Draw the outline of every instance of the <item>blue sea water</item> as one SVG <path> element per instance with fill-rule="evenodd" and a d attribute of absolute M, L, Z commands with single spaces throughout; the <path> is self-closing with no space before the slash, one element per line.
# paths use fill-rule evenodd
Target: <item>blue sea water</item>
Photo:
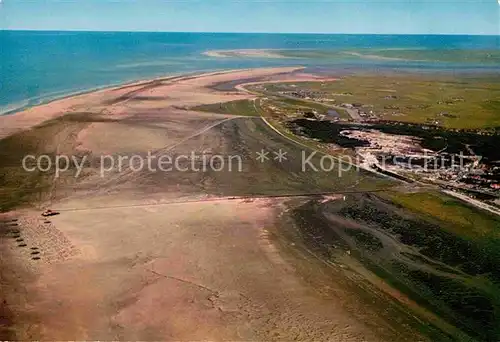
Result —
<path fill-rule="evenodd" d="M 348 57 L 331 61 L 307 59 L 231 58 L 216 58 L 203 55 L 206 50 L 243 49 L 323 49 L 398 48 L 451 49 L 500 49 L 500 37 L 496 36 L 387 35 L 282 34 L 174 33 L 114 32 L 0 31 L 0 114 L 74 93 L 125 82 L 167 75 L 213 70 L 270 66 L 301 65 L 338 70 L 363 68 L 376 69 L 408 69 L 431 70 L 435 69 L 466 70 L 500 69 L 498 65 L 456 65 L 443 63 L 378 60 L 361 60 Z"/>

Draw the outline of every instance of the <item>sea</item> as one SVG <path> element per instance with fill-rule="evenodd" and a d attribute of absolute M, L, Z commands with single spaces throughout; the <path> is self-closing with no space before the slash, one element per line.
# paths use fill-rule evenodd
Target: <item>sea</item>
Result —
<path fill-rule="evenodd" d="M 301 65 L 319 70 L 383 70 L 387 69 L 429 71 L 439 70 L 460 71 L 500 71 L 500 65 L 486 65 L 466 63 L 454 63 L 393 60 L 372 60 L 346 57 L 329 60 L 309 58 L 254 58 L 248 57 L 226 58 L 210 57 L 202 53 L 211 50 L 253 49 L 308 49 L 331 50 L 364 49 L 425 49 L 500 50 L 500 36 L 418 35 L 277 34 L 134 32 L 80 32 L 58 31 L 16 31 L 2 30 L 0 36 L 0 114 L 7 115 L 22 109 L 69 95 L 118 84 L 157 77 L 207 71 L 259 67 Z"/>

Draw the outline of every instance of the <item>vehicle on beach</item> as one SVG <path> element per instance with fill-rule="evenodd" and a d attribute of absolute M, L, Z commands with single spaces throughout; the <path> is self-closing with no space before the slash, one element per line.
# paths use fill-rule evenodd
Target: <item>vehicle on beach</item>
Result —
<path fill-rule="evenodd" d="M 60 213 L 56 211 L 50 210 L 52 209 L 48 209 L 44 211 L 41 215 L 44 217 L 49 217 L 59 215 Z"/>

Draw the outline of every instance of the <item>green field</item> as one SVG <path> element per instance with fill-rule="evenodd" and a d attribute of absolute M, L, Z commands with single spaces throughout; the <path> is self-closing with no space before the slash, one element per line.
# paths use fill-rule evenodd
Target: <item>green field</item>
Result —
<path fill-rule="evenodd" d="M 223 114 L 245 116 L 266 116 L 272 113 L 270 106 L 282 109 L 290 113 L 298 114 L 299 113 L 315 110 L 319 114 L 326 115 L 330 108 L 328 106 L 318 103 L 298 99 L 282 98 L 276 98 L 264 101 L 260 99 L 255 100 L 239 100 L 222 103 L 203 105 L 190 108 L 191 110 Z M 335 110 L 338 112 L 341 118 L 349 118 L 348 114 L 342 109 L 336 108 Z"/>
<path fill-rule="evenodd" d="M 315 110 L 318 114 L 327 115 L 328 110 L 332 109 L 332 107 L 324 104 L 319 103 L 315 103 L 312 101 L 297 99 L 285 98 L 275 99 L 270 103 L 282 108 L 294 111 L 308 111 Z M 350 117 L 345 110 L 340 108 L 333 108 L 338 113 L 340 117 L 346 119 Z"/>
<path fill-rule="evenodd" d="M 293 88 L 290 83 L 270 84 L 265 86 L 265 92 L 275 94 L 280 91 L 295 91 L 304 90 L 322 92 L 323 96 L 335 100 L 336 104 L 348 103 L 365 105 L 365 111 L 372 111 L 380 119 L 419 123 L 437 124 L 448 128 L 471 129 L 500 127 L 500 78 L 486 77 L 471 77 L 463 76 L 459 77 L 400 74 L 376 75 L 366 75 L 358 74 L 344 77 L 337 81 L 325 82 L 309 82 L 295 83 Z"/>

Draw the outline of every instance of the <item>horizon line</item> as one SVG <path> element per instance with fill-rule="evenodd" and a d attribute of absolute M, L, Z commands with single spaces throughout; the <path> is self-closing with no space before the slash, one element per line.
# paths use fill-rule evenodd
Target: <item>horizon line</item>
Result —
<path fill-rule="evenodd" d="M 381 35 L 402 36 L 406 36 L 410 35 L 415 36 L 477 36 L 500 37 L 500 32 L 497 34 L 471 33 L 367 33 L 363 33 L 321 32 L 242 32 L 220 31 L 164 31 L 160 30 L 156 31 L 142 30 L 103 30 L 81 29 L 42 29 L 20 28 L 1 28 L 0 31 L 40 32 L 70 32 L 93 33 L 195 33 L 218 34 L 275 34 L 277 35 L 282 34 L 305 35 Z"/>

